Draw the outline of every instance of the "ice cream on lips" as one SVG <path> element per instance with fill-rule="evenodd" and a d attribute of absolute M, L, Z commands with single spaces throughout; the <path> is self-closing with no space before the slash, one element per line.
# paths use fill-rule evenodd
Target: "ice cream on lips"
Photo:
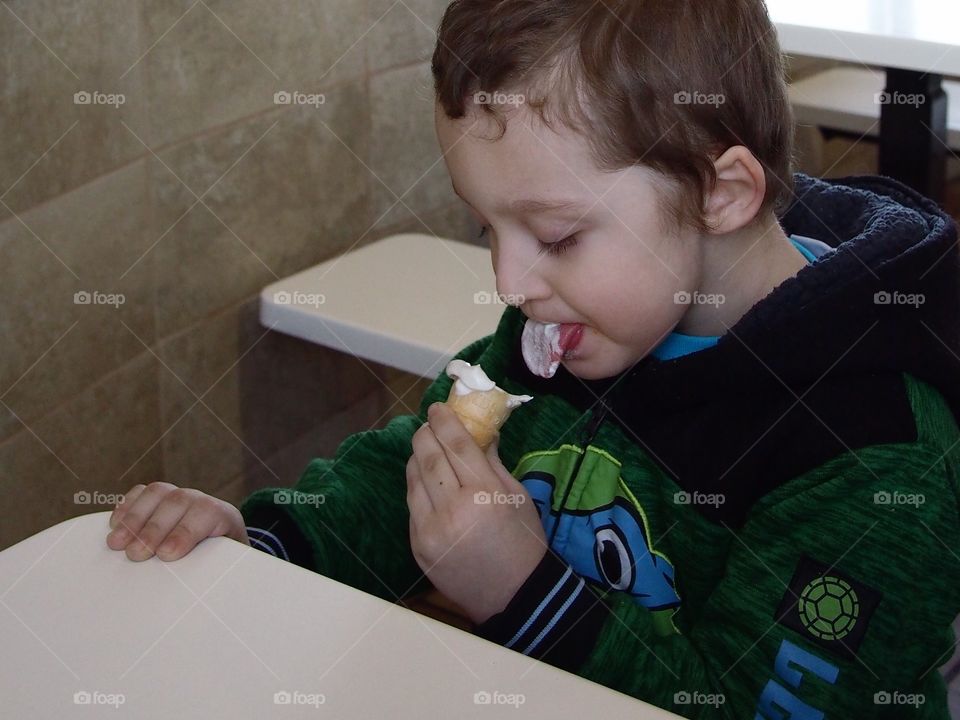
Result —
<path fill-rule="evenodd" d="M 460 359 L 454 359 L 449 362 L 446 368 L 447 375 L 455 380 L 451 387 L 446 404 L 454 411 L 481 449 L 487 449 L 513 410 L 523 403 L 533 399 L 531 395 L 512 395 L 499 388 L 486 374 L 480 365 L 472 365 Z"/>
<path fill-rule="evenodd" d="M 555 374 L 564 355 L 579 343 L 583 330 L 583 324 L 544 323 L 531 319 L 526 319 L 521 339 L 522 354 L 526 364 L 532 373 L 545 378 L 551 378 Z"/>

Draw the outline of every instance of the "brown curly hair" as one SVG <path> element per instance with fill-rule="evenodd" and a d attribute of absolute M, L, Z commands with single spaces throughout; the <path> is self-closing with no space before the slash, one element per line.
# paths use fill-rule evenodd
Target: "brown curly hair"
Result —
<path fill-rule="evenodd" d="M 674 187 L 666 196 L 666 218 L 707 232 L 703 217 L 704 193 L 717 182 L 713 159 L 732 145 L 745 145 L 764 167 L 767 190 L 760 215 L 771 209 L 781 214 L 793 193 L 793 115 L 788 99 L 782 54 L 764 0 L 453 0 L 442 16 L 432 63 L 436 100 L 451 120 L 463 119 L 479 93 L 518 93 L 550 128 L 554 119 L 586 138 L 599 169 L 614 171 L 640 163 L 661 173 Z M 498 120 L 501 138 L 507 125 L 496 103 L 480 102 L 484 112 Z"/>

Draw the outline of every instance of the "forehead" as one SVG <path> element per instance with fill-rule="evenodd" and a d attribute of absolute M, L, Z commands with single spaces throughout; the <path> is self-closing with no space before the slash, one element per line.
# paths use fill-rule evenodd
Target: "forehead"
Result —
<path fill-rule="evenodd" d="M 525 196 L 532 190 L 552 190 L 551 194 L 569 195 L 575 193 L 589 197 L 589 187 L 600 173 L 593 160 L 587 142 L 578 134 L 558 123 L 549 128 L 536 113 L 523 107 L 513 108 L 505 115 L 506 130 L 502 137 L 496 120 L 481 109 L 468 103 L 466 118 L 452 120 L 446 116 L 439 104 L 435 105 L 435 122 L 438 141 L 455 187 L 466 197 L 472 196 L 480 186 L 495 183 L 502 194 L 521 193 Z"/>

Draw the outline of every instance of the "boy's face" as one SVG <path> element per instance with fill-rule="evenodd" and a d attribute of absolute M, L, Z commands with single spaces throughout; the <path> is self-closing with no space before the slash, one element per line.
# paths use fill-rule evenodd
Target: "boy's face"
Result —
<path fill-rule="evenodd" d="M 499 127 L 480 110 L 471 112 L 463 119 L 452 122 L 436 104 L 435 120 L 438 139 L 455 189 L 487 231 L 498 293 L 517 298 L 506 301 L 519 305 L 526 316 L 542 322 L 579 323 L 584 325 L 582 341 L 563 364 L 570 373 L 588 380 L 613 377 L 642 359 L 666 337 L 691 306 L 675 302 L 674 293 L 697 289 L 701 271 L 700 237 L 694 230 L 664 230 L 661 225 L 658 187 L 664 182 L 654 171 L 639 165 L 609 174 L 596 169 L 584 139 L 555 122 L 556 134 L 524 107 L 510 110 L 506 133 L 497 142 L 484 139 L 497 136 Z M 513 202 L 532 200 L 572 200 L 577 206 L 564 209 L 510 207 Z M 548 254 L 547 245 L 573 235 L 573 242 L 559 255 Z"/>

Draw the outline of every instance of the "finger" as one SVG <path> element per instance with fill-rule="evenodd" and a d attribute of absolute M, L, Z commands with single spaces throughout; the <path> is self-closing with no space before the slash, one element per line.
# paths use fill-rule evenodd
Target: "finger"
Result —
<path fill-rule="evenodd" d="M 409 538 L 411 551 L 417 564 L 422 568 L 424 567 L 419 552 L 419 538 L 418 529 L 412 515 L 411 516 L 409 527 Z"/>
<path fill-rule="evenodd" d="M 188 553 L 200 542 L 208 537 L 212 537 L 224 535 L 227 529 L 221 518 L 215 505 L 216 501 L 211 498 L 201 498 L 190 504 L 187 511 L 168 535 L 157 551 L 157 555 L 161 560 L 168 561 L 179 559 Z"/>
<path fill-rule="evenodd" d="M 433 431 L 432 426 L 424 425 L 413 437 L 414 456 L 418 464 L 419 476 L 422 485 L 429 497 L 434 509 L 443 506 L 453 498 L 460 490 L 460 483 L 456 474 L 448 461 L 447 456 Z"/>
<path fill-rule="evenodd" d="M 145 487 L 129 505 L 123 515 L 119 517 L 117 526 L 107 537 L 108 546 L 114 549 L 122 549 L 141 532 L 143 527 L 165 495 L 176 487 L 169 483 L 154 482 Z"/>
<path fill-rule="evenodd" d="M 423 485 L 418 463 L 415 456 L 411 455 L 407 465 L 407 504 L 410 511 L 411 521 L 414 525 L 419 525 L 426 516 L 434 511 L 433 505 Z"/>
<path fill-rule="evenodd" d="M 146 487 L 144 484 L 138 484 L 125 494 L 115 508 L 109 519 L 109 525 L 111 529 L 116 529 L 120 519 Z"/>
<path fill-rule="evenodd" d="M 491 466 L 498 476 L 505 491 L 512 492 L 516 485 L 517 481 L 501 461 L 498 448 L 499 440 L 498 435 L 487 449 L 485 454 Z"/>
<path fill-rule="evenodd" d="M 449 463 L 458 478 L 458 483 L 464 487 L 485 487 L 489 482 L 489 478 L 482 477 L 476 469 L 488 464 L 484 454 L 454 412 L 445 403 L 434 403 L 428 410 L 430 425 L 429 425 L 447 457 Z"/>
<path fill-rule="evenodd" d="M 126 554 L 129 559 L 137 561 L 145 560 L 157 553 L 157 547 L 167 539 L 168 535 L 177 525 L 187 512 L 193 499 L 188 491 L 181 488 L 176 490 L 169 492 L 157 506 L 141 530 L 126 547 Z"/>

